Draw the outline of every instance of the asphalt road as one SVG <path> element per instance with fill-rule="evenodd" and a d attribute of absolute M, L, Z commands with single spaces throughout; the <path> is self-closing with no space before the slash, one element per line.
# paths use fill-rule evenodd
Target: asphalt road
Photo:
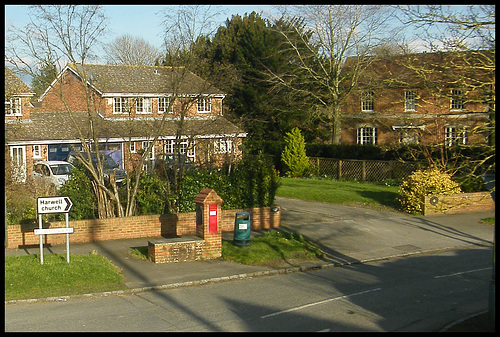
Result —
<path fill-rule="evenodd" d="M 492 273 L 492 247 L 477 247 L 432 254 L 426 254 L 342 267 L 335 267 L 305 272 L 242 280 L 162 291 L 145 292 L 132 295 L 112 296 L 89 299 L 72 299 L 62 302 L 44 302 L 11 304 L 5 306 L 5 331 L 62 331 L 66 332 L 113 331 L 161 332 L 166 331 L 360 331 L 437 331 L 455 317 L 457 312 L 467 316 L 487 306 L 489 284 Z"/>

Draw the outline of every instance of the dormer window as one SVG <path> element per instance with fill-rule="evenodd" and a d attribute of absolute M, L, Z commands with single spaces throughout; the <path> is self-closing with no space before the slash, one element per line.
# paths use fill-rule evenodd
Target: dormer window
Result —
<path fill-rule="evenodd" d="M 197 112 L 202 113 L 207 113 L 211 112 L 211 99 L 209 98 L 198 98 L 197 107 Z"/>
<path fill-rule="evenodd" d="M 10 101 L 5 101 L 5 115 L 8 116 L 20 116 L 22 115 L 21 108 L 21 98 L 19 97 L 14 97 L 9 100 Z"/>

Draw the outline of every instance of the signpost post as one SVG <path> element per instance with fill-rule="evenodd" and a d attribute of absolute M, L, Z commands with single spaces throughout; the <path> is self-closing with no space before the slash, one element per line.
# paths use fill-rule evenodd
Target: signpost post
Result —
<path fill-rule="evenodd" d="M 39 239 L 40 245 L 40 261 L 43 266 L 43 240 L 42 235 L 47 234 L 66 234 L 66 242 L 67 260 L 68 264 L 70 261 L 69 238 L 69 234 L 73 233 L 74 229 L 69 227 L 69 218 L 68 213 L 71 208 L 73 204 L 69 197 L 42 197 L 37 199 L 37 212 L 39 216 L 39 229 L 35 229 L 34 232 L 35 235 L 40 235 Z M 59 228 L 43 229 L 42 218 L 42 214 L 51 214 L 53 213 L 65 213 L 66 228 Z"/>

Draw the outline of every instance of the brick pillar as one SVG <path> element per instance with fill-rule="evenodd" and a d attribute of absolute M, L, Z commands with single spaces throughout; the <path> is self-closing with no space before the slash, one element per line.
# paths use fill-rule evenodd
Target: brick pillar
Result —
<path fill-rule="evenodd" d="M 221 257 L 222 243 L 221 235 L 222 223 L 222 219 L 221 206 L 223 201 L 213 189 L 205 188 L 195 197 L 194 201 L 196 204 L 196 235 L 204 239 L 205 241 L 205 246 L 203 254 L 203 258 L 208 259 L 217 258 Z"/>

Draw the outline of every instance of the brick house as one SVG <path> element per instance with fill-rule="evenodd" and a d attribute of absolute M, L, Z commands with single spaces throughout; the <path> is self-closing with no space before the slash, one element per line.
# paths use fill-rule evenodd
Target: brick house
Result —
<path fill-rule="evenodd" d="M 31 97 L 35 95 L 35 93 L 31 92 L 27 85 L 22 82 L 10 69 L 5 66 L 5 130 L 12 128 L 15 133 L 15 125 L 21 126 L 30 123 L 30 119 L 32 106 L 30 102 Z M 9 155 L 11 159 L 16 179 L 23 181 L 25 180 L 27 166 L 33 162 L 26 163 L 26 147 L 20 144 L 12 143 L 14 144 L 9 145 Z"/>
<path fill-rule="evenodd" d="M 489 141 L 483 127 L 489 123 L 491 106 L 494 110 L 494 58 L 488 53 L 427 53 L 391 56 L 373 62 L 358 82 L 358 89 L 348 95 L 342 107 L 342 117 L 341 144 L 373 144 L 392 147 L 404 144 L 444 144 L 448 146 L 455 144 L 483 144 Z"/>
<path fill-rule="evenodd" d="M 6 123 L 6 141 L 9 147 L 17 146 L 25 149 L 25 162 L 28 166 L 37 160 L 63 160 L 73 147 L 80 148 L 81 140 L 87 141 L 92 137 L 90 119 L 101 151 L 106 151 L 123 168 L 130 170 L 143 149 L 158 135 L 149 158 L 150 165 L 159 153 L 172 153 L 176 150 L 188 157 L 198 165 L 220 165 L 228 160 L 235 161 L 241 157 L 240 145 L 246 133 L 223 117 L 222 104 L 225 94 L 199 77 L 183 68 L 117 65 L 80 65 L 68 64 L 40 97 L 38 106 L 25 117 L 30 123 Z"/>

